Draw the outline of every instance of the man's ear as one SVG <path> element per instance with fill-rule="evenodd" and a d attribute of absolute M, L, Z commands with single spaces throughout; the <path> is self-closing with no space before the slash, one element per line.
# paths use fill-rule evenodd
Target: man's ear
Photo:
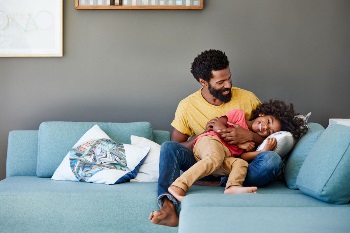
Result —
<path fill-rule="evenodd" d="M 199 82 L 203 87 L 207 85 L 207 83 L 204 79 L 200 78 L 199 77 Z"/>

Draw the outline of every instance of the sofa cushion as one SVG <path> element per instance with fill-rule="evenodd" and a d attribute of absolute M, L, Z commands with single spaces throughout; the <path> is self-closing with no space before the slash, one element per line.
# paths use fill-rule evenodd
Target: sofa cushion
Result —
<path fill-rule="evenodd" d="M 174 227 L 169 227 L 153 224 L 147 219 L 150 212 L 158 208 L 156 195 L 157 191 L 157 183 L 131 183 L 129 182 L 116 185 L 91 184 L 83 182 L 65 182 L 55 181 L 48 178 L 39 178 L 35 176 L 17 176 L 15 177 L 10 177 L 0 181 L 0 219 L 1 233 L 35 233 L 48 232 L 52 233 L 75 232 L 79 232 L 90 233 L 94 232 L 111 233 L 137 233 L 141 232 L 148 233 L 176 233 L 178 228 Z"/>
<path fill-rule="evenodd" d="M 262 150 L 267 142 L 268 138 L 276 138 L 277 142 L 277 146 L 275 147 L 273 151 L 277 153 L 283 159 L 289 152 L 293 147 L 295 141 L 291 133 L 287 131 L 280 131 L 270 135 L 258 146 L 257 151 L 258 151 Z"/>
<path fill-rule="evenodd" d="M 332 203 L 343 204 L 348 203 L 350 199 L 350 136 L 350 127 L 336 124 L 327 127 L 321 135 L 311 150 L 304 162 L 299 172 L 296 183 L 298 188 L 304 193 L 323 201 Z"/>
<path fill-rule="evenodd" d="M 131 138 L 131 144 L 136 146 L 145 147 L 149 147 L 151 148 L 145 160 L 141 166 L 137 175 L 132 181 L 139 182 L 156 182 L 158 181 L 159 173 L 159 167 L 160 149 L 160 145 L 150 140 L 145 138 L 132 135 Z"/>
<path fill-rule="evenodd" d="M 51 177 L 67 153 L 86 131 L 90 129 L 90 128 L 97 123 L 91 122 L 44 122 L 39 126 L 38 141 L 38 148 L 37 167 L 36 172 L 38 177 Z M 129 123 L 98 123 L 101 129 L 109 135 L 111 139 L 118 143 L 126 143 L 130 144 L 130 136 L 133 135 L 141 136 L 152 140 L 152 125 L 148 122 L 133 122 Z"/>
<path fill-rule="evenodd" d="M 7 152 L 6 167 L 6 177 L 15 176 L 36 176 L 37 156 L 38 134 L 37 130 L 14 130 L 9 133 L 8 142 Z"/>
<path fill-rule="evenodd" d="M 127 144 L 118 144 L 111 140 L 107 134 L 101 130 L 99 126 L 96 124 L 84 134 L 68 153 L 54 173 L 51 179 L 58 180 L 81 181 L 94 183 L 115 184 L 127 182 L 136 177 L 138 171 L 149 151 L 151 147 L 143 147 Z"/>
<path fill-rule="evenodd" d="M 309 152 L 321 134 L 324 130 L 324 127 L 317 123 L 308 123 L 308 130 L 306 134 L 300 138 L 294 147 L 289 156 L 287 160 L 284 172 L 284 176 L 287 184 L 289 188 L 293 189 L 297 189 L 296 182 L 297 177 L 300 169 L 303 163 Z"/>
<path fill-rule="evenodd" d="M 180 216 L 179 233 L 225 233 L 229 232 L 250 233 L 256 232 L 261 233 L 326 233 L 334 232 L 341 233 L 348 233 L 350 228 L 349 213 L 350 215 L 350 208 L 335 206 L 337 207 L 246 207 L 232 207 L 204 206 L 189 208 L 183 207 Z"/>

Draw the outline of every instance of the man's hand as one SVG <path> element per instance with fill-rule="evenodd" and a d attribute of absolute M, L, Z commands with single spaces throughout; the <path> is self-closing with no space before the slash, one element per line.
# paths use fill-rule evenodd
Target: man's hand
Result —
<path fill-rule="evenodd" d="M 245 143 L 253 140 L 252 132 L 243 128 L 237 124 L 227 123 L 233 126 L 232 128 L 228 128 L 217 131 L 222 139 L 223 139 L 229 144 L 233 144 L 237 145 Z"/>

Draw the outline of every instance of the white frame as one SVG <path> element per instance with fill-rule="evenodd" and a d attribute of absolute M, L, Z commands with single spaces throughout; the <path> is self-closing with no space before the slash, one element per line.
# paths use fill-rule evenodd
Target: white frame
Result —
<path fill-rule="evenodd" d="M 0 57 L 63 57 L 63 0 L 0 0 Z"/>

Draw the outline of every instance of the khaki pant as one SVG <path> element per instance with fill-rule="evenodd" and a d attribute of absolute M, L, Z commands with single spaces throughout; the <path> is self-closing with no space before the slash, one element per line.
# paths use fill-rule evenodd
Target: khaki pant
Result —
<path fill-rule="evenodd" d="M 195 181 L 213 173 L 218 169 L 225 175 L 229 175 L 228 180 L 226 185 L 226 189 L 231 186 L 242 186 L 244 180 L 246 176 L 248 167 L 248 163 L 244 160 L 239 158 L 231 157 L 231 153 L 225 145 L 223 145 L 218 136 L 207 135 L 201 138 L 197 141 L 195 145 L 193 150 L 195 158 L 198 162 L 195 164 L 174 181 L 172 185 L 176 186 L 182 189 L 186 192 L 192 186 Z"/>

